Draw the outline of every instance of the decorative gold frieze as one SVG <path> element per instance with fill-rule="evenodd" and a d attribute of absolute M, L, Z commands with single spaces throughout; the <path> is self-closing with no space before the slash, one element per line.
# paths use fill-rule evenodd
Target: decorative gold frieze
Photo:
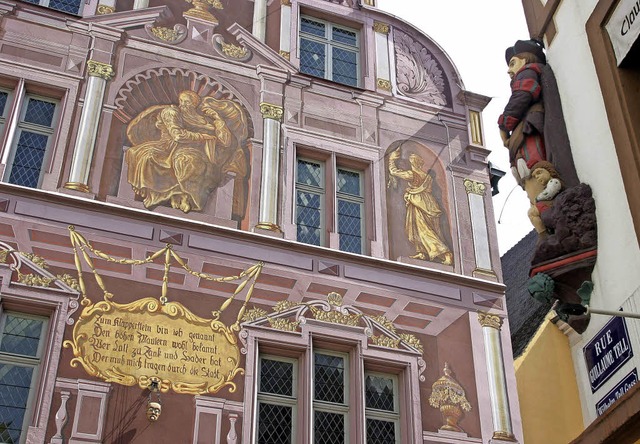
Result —
<path fill-rule="evenodd" d="M 389 91 L 389 93 L 392 89 L 392 85 L 390 81 L 386 79 L 378 78 L 377 81 L 377 88 L 381 90 Z"/>
<path fill-rule="evenodd" d="M 288 301 L 290 300 L 285 300 L 277 302 L 273 309 L 276 313 L 279 313 L 300 305 L 298 302 Z"/>
<path fill-rule="evenodd" d="M 327 297 L 327 301 L 330 305 L 334 307 L 338 307 L 342 306 L 343 302 L 343 299 L 342 295 L 336 292 L 330 292 Z"/>
<path fill-rule="evenodd" d="M 178 33 L 177 29 L 173 28 L 161 27 L 151 27 L 150 30 L 153 35 L 158 38 L 164 41 L 172 42 L 178 39 Z"/>
<path fill-rule="evenodd" d="M 488 327 L 500 330 L 503 323 L 503 319 L 496 315 L 484 312 L 478 312 L 478 319 L 482 327 Z"/>
<path fill-rule="evenodd" d="M 111 65 L 104 63 L 98 62 L 90 59 L 87 63 L 87 71 L 89 76 L 95 77 L 99 77 L 105 80 L 110 80 L 115 74 L 115 73 Z"/>
<path fill-rule="evenodd" d="M 475 194 L 479 195 L 484 196 L 487 187 L 485 184 L 468 179 L 465 179 L 463 183 L 466 190 L 467 194 Z"/>
<path fill-rule="evenodd" d="M 387 336 L 381 335 L 377 336 L 372 334 L 371 339 L 374 345 L 390 348 L 398 348 L 401 341 L 400 339 L 395 339 Z"/>
<path fill-rule="evenodd" d="M 18 272 L 18 282 L 24 285 L 36 287 L 48 287 L 52 282 L 56 280 L 55 278 L 50 278 L 42 276 L 31 274 L 23 274 Z"/>
<path fill-rule="evenodd" d="M 309 306 L 310 309 L 314 316 L 316 320 L 332 323 L 350 326 L 357 326 L 363 314 L 351 313 L 347 313 L 347 314 L 332 310 L 328 311 L 314 307 L 315 306 Z"/>
<path fill-rule="evenodd" d="M 20 254 L 31 261 L 32 262 L 36 265 L 44 269 L 48 268 L 48 264 L 46 263 L 45 259 L 33 253 L 27 253 L 21 252 Z"/>
<path fill-rule="evenodd" d="M 115 12 L 115 7 L 102 4 L 97 5 L 96 14 L 99 15 L 103 15 L 110 14 Z"/>
<path fill-rule="evenodd" d="M 260 110 L 263 118 L 267 119 L 271 119 L 279 121 L 282 121 L 283 115 L 283 108 L 279 106 L 271 104 L 264 102 L 260 103 Z"/>
<path fill-rule="evenodd" d="M 68 274 L 63 274 L 61 275 L 56 275 L 57 279 L 64 283 L 71 288 L 79 292 L 80 291 L 80 287 L 79 283 L 77 279 Z"/>
<path fill-rule="evenodd" d="M 422 353 L 423 351 L 423 346 L 420 340 L 412 334 L 403 333 L 399 335 L 403 342 L 404 342 L 409 345 L 418 350 Z"/>
<path fill-rule="evenodd" d="M 225 9 L 220 1 L 221 0 L 184 0 L 188 3 L 194 4 L 192 8 L 182 14 L 185 16 L 190 17 L 216 24 L 219 24 L 218 19 L 209 12 L 209 8 L 212 7 L 216 9 Z"/>
<path fill-rule="evenodd" d="M 243 323 L 244 322 L 252 322 L 267 315 L 267 311 L 266 310 L 255 307 L 245 312 L 242 318 Z"/>
<path fill-rule="evenodd" d="M 230 58 L 239 59 L 243 58 L 247 55 L 248 51 L 246 48 L 229 43 L 221 42 L 221 46 L 222 52 Z"/>
<path fill-rule="evenodd" d="M 379 315 L 377 316 L 372 318 L 372 320 L 378 323 L 388 330 L 394 333 L 396 332 L 396 328 L 394 324 L 388 319 L 387 319 L 385 315 Z"/>
<path fill-rule="evenodd" d="M 440 428 L 440 430 L 459 432 L 464 432 L 457 424 L 462 415 L 462 411 L 470 412 L 471 406 L 466 397 L 465 391 L 459 383 L 453 378 L 448 363 L 445 362 L 444 375 L 435 382 L 432 386 L 432 392 L 429 398 L 429 404 L 434 408 L 439 409 L 443 417 L 444 423 Z"/>
<path fill-rule="evenodd" d="M 383 34 L 388 34 L 390 31 L 390 27 L 388 24 L 380 22 L 374 21 L 373 28 L 375 32 Z"/>
<path fill-rule="evenodd" d="M 287 319 L 283 318 L 268 318 L 268 321 L 271 327 L 278 330 L 292 332 L 296 331 L 300 324 L 300 321 L 291 321 Z"/>
<path fill-rule="evenodd" d="M 282 57 L 287 60 L 290 60 L 290 52 L 281 50 L 280 52 L 279 52 Z"/>

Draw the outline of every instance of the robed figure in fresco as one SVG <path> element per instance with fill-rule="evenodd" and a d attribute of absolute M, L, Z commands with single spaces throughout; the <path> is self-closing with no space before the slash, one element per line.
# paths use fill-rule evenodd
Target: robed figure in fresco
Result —
<path fill-rule="evenodd" d="M 440 219 L 443 211 L 432 193 L 433 179 L 431 175 L 423 169 L 424 161 L 422 157 L 414 153 L 410 154 L 409 158 L 410 170 L 402 170 L 395 164 L 402 155 L 399 148 L 390 154 L 388 167 L 391 178 L 399 178 L 407 181 L 407 187 L 404 194 L 404 199 L 406 207 L 405 230 L 408 240 L 414 245 L 416 253 L 411 258 L 430 261 L 437 261 L 450 266 L 453 262 L 453 256 L 443 237 Z"/>
<path fill-rule="evenodd" d="M 233 101 L 200 96 L 193 91 L 185 90 L 179 94 L 178 105 L 158 105 L 147 108 L 132 120 L 127 128 L 127 136 L 133 145 L 125 152 L 125 160 L 128 167 L 127 178 L 135 193 L 142 197 L 145 207 L 150 209 L 166 203 L 185 212 L 203 210 L 212 191 L 221 185 L 227 173 L 235 173 L 234 208 L 244 208 L 244 179 L 248 173 L 246 140 L 248 136 L 247 117 L 241 107 Z"/>

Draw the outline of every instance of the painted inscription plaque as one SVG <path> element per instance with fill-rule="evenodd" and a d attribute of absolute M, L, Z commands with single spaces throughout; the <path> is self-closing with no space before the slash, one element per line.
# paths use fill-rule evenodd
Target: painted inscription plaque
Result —
<path fill-rule="evenodd" d="M 230 328 L 218 320 L 205 319 L 195 315 L 178 302 L 169 302 L 163 305 L 156 298 L 144 298 L 125 305 L 106 300 L 85 307 L 74 328 L 72 341 L 65 341 L 65 347 L 72 347 L 75 358 L 70 362 L 72 366 L 82 365 L 89 374 L 107 381 L 129 386 L 137 385 L 146 389 L 154 379 L 159 381 L 161 391 L 165 392 L 171 389 L 177 393 L 194 394 L 214 394 L 227 385 L 232 393 L 236 388 L 233 378 L 244 370 L 239 367 L 240 354 L 236 336 Z"/>

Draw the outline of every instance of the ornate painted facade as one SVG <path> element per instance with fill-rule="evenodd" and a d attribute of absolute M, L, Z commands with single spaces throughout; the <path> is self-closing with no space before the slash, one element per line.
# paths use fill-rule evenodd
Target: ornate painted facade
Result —
<path fill-rule="evenodd" d="M 0 0 L 0 121 L 2 149 L 0 195 L 0 400 L 0 440 L 18 443 L 65 443 L 185 442 L 202 443 L 491 443 L 522 441 L 495 229 L 481 114 L 490 98 L 465 90 L 452 61 L 422 32 L 376 8 L 375 1 L 249 0 L 23 2 Z"/>

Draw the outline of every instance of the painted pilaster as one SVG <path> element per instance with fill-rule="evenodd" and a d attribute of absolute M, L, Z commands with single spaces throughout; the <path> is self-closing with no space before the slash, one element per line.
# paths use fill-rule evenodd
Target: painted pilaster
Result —
<path fill-rule="evenodd" d="M 281 0 L 280 41 L 280 55 L 287 60 L 290 60 L 291 44 L 291 23 L 292 13 L 291 0 Z"/>
<path fill-rule="evenodd" d="M 149 4 L 149 0 L 134 0 L 133 8 L 134 10 L 139 9 L 143 9 L 148 8 Z"/>
<path fill-rule="evenodd" d="M 516 442 L 513 432 L 507 388 L 500 331 L 503 323 L 503 319 L 496 315 L 482 312 L 478 312 L 478 320 L 482 327 L 487 368 L 492 415 L 494 429 L 492 441 L 501 441 Z"/>
<path fill-rule="evenodd" d="M 267 7 L 267 0 L 255 0 L 254 4 L 253 25 L 252 32 L 253 36 L 261 42 L 265 42 L 266 36 L 266 29 Z"/>
<path fill-rule="evenodd" d="M 88 184 L 89 173 L 95 145 L 100 116 L 102 108 L 107 81 L 113 77 L 114 73 L 112 66 L 105 63 L 89 60 L 87 66 L 88 78 L 83 107 L 72 160 L 69 181 L 65 184 L 65 188 L 85 192 L 90 192 Z"/>
<path fill-rule="evenodd" d="M 260 108 L 263 118 L 264 138 L 261 185 L 260 200 L 259 223 L 255 226 L 258 228 L 273 231 L 280 231 L 277 221 L 278 207 L 279 170 L 280 160 L 280 131 L 283 114 L 283 107 L 264 102 L 260 104 Z"/>
<path fill-rule="evenodd" d="M 376 59 L 376 89 L 382 91 L 391 92 L 392 88 L 391 79 L 391 74 L 388 37 L 389 36 L 390 28 L 388 24 L 376 21 L 373 26 L 375 37 Z"/>
<path fill-rule="evenodd" d="M 495 277 L 495 273 L 492 271 L 491 256 L 485 208 L 485 194 L 487 187 L 485 184 L 468 179 L 464 179 L 464 186 L 467 193 L 471 216 L 471 220 L 474 250 L 475 254 L 476 267 L 474 271 L 474 275 L 478 274 L 482 275 L 488 273 Z"/>

